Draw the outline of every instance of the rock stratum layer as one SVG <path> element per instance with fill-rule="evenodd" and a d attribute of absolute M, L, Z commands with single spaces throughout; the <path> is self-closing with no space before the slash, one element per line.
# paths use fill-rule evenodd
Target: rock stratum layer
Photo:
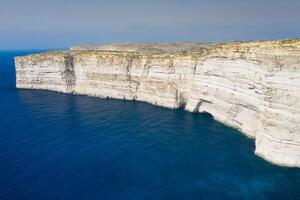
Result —
<path fill-rule="evenodd" d="M 256 148 L 254 153 L 273 163 L 285 166 L 300 167 L 300 39 L 291 39 L 287 40 L 242 42 L 198 44 L 185 43 L 167 44 L 126 44 L 99 46 L 77 46 L 68 51 L 57 51 L 15 58 L 16 70 L 16 88 L 39 89 L 68 93 L 88 95 L 103 98 L 111 98 L 144 101 L 156 105 L 174 109 L 182 107 L 191 112 L 207 112 L 213 115 L 214 119 L 238 129 L 247 136 L 255 139 Z"/>

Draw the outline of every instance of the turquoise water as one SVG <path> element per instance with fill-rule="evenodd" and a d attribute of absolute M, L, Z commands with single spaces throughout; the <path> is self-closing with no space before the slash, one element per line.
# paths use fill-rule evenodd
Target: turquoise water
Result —
<path fill-rule="evenodd" d="M 210 116 L 190 113 L 180 110 L 171 110 L 157 107 L 139 102 L 100 99 L 83 96 L 76 96 L 44 91 L 15 89 L 15 75 L 13 61 L 13 56 L 31 53 L 26 51 L 20 52 L 0 52 L 0 199 L 33 199 L 136 199 L 300 199 L 300 169 L 279 167 L 271 164 L 254 155 L 254 141 L 247 138 L 235 130 L 227 127 L 213 120 Z"/>

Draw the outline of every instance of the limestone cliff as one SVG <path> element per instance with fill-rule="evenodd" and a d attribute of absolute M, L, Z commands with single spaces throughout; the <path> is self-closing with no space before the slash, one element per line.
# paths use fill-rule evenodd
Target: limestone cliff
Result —
<path fill-rule="evenodd" d="M 256 154 L 271 162 L 281 165 L 288 166 L 300 167 L 300 39 L 289 39 L 291 40 L 220 43 L 198 44 L 185 43 L 167 44 L 151 44 L 91 46 L 77 46 L 68 51 L 61 51 L 25 56 L 16 58 L 16 88 L 42 89 L 68 93 L 81 94 L 104 98 L 133 99 L 173 109 L 183 107 L 188 111 L 195 112 L 207 112 L 212 114 L 216 120 L 236 128 L 256 141 Z"/>

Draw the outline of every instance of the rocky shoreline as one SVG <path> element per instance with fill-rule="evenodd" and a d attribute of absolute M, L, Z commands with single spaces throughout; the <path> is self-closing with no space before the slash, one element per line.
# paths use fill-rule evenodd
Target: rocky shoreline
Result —
<path fill-rule="evenodd" d="M 190 112 L 207 112 L 213 115 L 214 119 L 238 129 L 247 136 L 255 139 L 256 146 L 255 153 L 268 161 L 283 166 L 300 167 L 300 39 L 290 39 L 286 40 L 215 43 L 185 43 L 163 44 L 127 44 L 74 46 L 68 51 L 56 51 L 19 57 L 15 58 L 16 70 L 16 88 L 52 90 L 60 92 L 93 96 L 103 98 L 112 98 L 143 101 L 151 104 L 173 109 L 181 107 Z"/>

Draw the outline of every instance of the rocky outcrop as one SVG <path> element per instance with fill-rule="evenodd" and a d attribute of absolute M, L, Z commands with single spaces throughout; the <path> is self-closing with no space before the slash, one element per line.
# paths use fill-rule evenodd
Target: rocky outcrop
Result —
<path fill-rule="evenodd" d="M 16 58 L 16 88 L 44 89 L 68 93 L 81 94 L 105 98 L 113 98 L 144 101 L 156 105 L 174 109 L 182 107 L 191 112 L 207 112 L 212 114 L 216 120 L 238 129 L 248 137 L 255 138 L 256 148 L 255 153 L 265 159 L 278 165 L 300 167 L 300 39 L 295 39 L 276 41 L 265 41 L 200 44 L 190 44 L 186 43 L 155 45 L 148 44 L 130 45 L 84 46 L 73 47 L 70 51 L 51 52 Z"/>

